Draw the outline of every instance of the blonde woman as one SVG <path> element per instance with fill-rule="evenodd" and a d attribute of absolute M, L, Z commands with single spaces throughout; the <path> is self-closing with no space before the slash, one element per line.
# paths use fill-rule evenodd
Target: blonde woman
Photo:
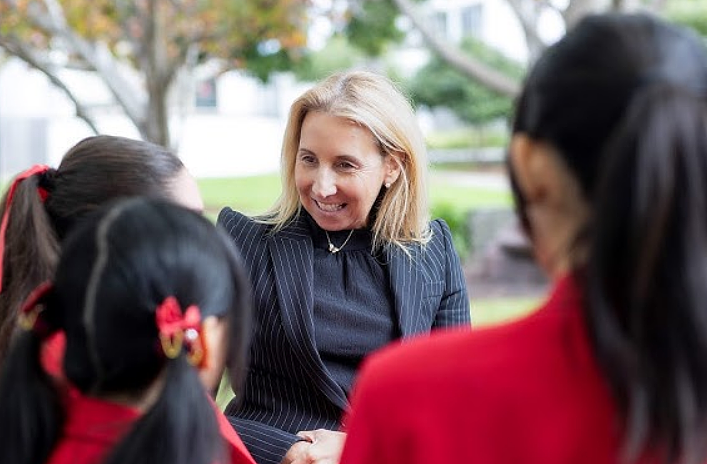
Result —
<path fill-rule="evenodd" d="M 225 207 L 218 218 L 242 252 L 253 284 L 256 310 L 255 332 L 245 389 L 239 399 L 227 408 L 229 418 L 259 463 L 337 462 L 343 436 L 337 431 L 358 366 L 367 354 L 397 339 L 406 338 L 438 328 L 470 325 L 469 303 L 462 270 L 447 224 L 441 220 L 429 221 L 425 177 L 426 161 L 424 141 L 409 102 L 385 76 L 358 71 L 333 75 L 306 92 L 292 104 L 282 148 L 282 195 L 267 215 L 251 218 Z"/>

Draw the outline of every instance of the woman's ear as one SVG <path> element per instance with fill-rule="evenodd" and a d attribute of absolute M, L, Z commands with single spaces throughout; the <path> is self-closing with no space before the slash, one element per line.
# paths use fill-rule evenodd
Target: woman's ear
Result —
<path fill-rule="evenodd" d="M 385 168 L 384 185 L 390 185 L 396 182 L 400 175 L 402 170 L 402 162 L 399 157 L 396 153 L 391 153 L 384 158 Z"/>
<path fill-rule="evenodd" d="M 512 167 L 517 183 L 518 187 L 526 200 L 531 204 L 544 194 L 543 193 L 540 179 L 538 179 L 538 152 L 537 145 L 539 144 L 525 133 L 517 133 L 512 136 L 510 147 L 510 159 Z"/>

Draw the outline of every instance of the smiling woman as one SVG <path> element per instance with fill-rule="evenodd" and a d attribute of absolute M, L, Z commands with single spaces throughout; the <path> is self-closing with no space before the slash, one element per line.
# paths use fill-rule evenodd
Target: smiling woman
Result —
<path fill-rule="evenodd" d="M 324 230 L 333 231 L 362 228 L 366 226 L 374 203 L 383 185 L 388 188 L 398 179 L 401 169 L 393 156 L 381 156 L 380 149 L 370 131 L 347 119 L 314 110 L 306 115 L 302 125 L 300 144 L 295 165 L 295 181 L 301 204 Z"/>
<path fill-rule="evenodd" d="M 366 72 L 350 72 L 331 76 L 293 102 L 283 142 L 282 157 L 282 194 L 268 214 L 252 218 L 225 207 L 218 218 L 242 252 L 254 289 L 256 327 L 245 388 L 237 403 L 230 404 L 225 411 L 259 464 L 300 461 L 319 463 L 337 461 L 344 435 L 337 432 L 356 371 L 365 356 L 394 340 L 424 333 L 436 328 L 469 325 L 469 304 L 462 270 L 446 223 L 441 220 L 429 221 L 425 177 L 425 143 L 409 102 L 386 77 Z"/>

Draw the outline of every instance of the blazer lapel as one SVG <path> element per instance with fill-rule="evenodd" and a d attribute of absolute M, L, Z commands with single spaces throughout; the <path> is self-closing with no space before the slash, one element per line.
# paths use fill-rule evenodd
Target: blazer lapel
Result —
<path fill-rule="evenodd" d="M 346 408 L 348 403 L 345 394 L 339 385 L 333 380 L 320 357 L 315 344 L 313 317 L 313 246 L 306 224 L 300 219 L 268 239 L 276 280 L 276 290 L 285 332 L 295 350 L 303 363 L 317 380 L 322 390 L 330 400 L 341 408 Z"/>
<path fill-rule="evenodd" d="M 403 339 L 417 333 L 415 329 L 416 319 L 420 312 L 422 293 L 420 270 L 419 250 L 415 248 L 411 249 L 412 259 L 396 246 L 390 246 L 387 251 L 390 285 L 394 299 L 394 304 Z"/>

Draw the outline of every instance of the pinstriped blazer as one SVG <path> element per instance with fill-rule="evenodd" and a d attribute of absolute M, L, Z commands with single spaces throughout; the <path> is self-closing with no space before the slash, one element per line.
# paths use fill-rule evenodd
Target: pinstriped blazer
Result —
<path fill-rule="evenodd" d="M 255 222 L 251 218 L 225 207 L 217 220 L 231 236 L 242 255 L 250 276 L 256 312 L 249 367 L 240 404 L 230 404 L 225 412 L 258 464 L 278 464 L 291 445 L 298 439 L 294 434 L 299 431 L 323 428 L 335 430 L 348 403 L 344 389 L 334 381 L 320 357 L 315 343 L 313 319 L 313 245 L 307 221 L 301 216 L 276 234 L 270 233 L 271 226 Z M 469 303 L 465 283 L 458 256 L 452 245 L 450 229 L 443 220 L 431 222 L 433 237 L 427 245 L 411 248 L 412 260 L 402 251 L 393 246 L 387 252 L 387 272 L 399 330 L 403 338 L 426 332 L 433 328 L 470 325 Z"/>

